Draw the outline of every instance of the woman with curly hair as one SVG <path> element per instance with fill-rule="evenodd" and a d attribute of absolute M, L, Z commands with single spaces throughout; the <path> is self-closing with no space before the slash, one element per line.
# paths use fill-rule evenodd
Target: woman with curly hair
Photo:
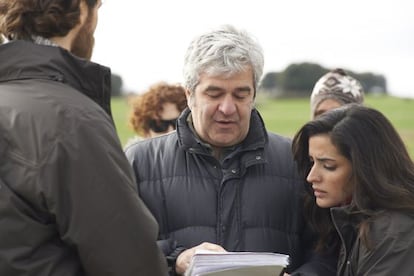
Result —
<path fill-rule="evenodd" d="M 184 88 L 179 85 L 174 85 L 163 82 L 159 82 L 151 86 L 144 94 L 135 96 L 130 100 L 131 110 L 129 120 L 130 127 L 142 138 L 152 138 L 169 132 L 175 130 L 176 126 L 176 120 L 182 111 L 187 107 L 187 103 Z"/>

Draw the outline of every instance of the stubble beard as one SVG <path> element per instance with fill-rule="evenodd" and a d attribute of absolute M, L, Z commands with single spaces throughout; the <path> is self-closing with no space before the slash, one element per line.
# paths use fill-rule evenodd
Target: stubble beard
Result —
<path fill-rule="evenodd" d="M 92 29 L 91 24 L 92 26 L 92 20 L 91 15 L 90 13 L 87 20 L 78 33 L 74 39 L 71 49 L 72 54 L 85 59 L 90 60 L 92 56 L 95 40 Z"/>

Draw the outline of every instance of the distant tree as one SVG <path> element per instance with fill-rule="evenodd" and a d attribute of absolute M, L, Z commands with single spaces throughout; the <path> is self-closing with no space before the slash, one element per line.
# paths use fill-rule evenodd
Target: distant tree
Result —
<path fill-rule="evenodd" d="M 260 87 L 262 89 L 267 90 L 275 88 L 278 86 L 278 81 L 279 73 L 273 72 L 269 72 L 267 73 L 266 73 L 261 82 Z"/>
<path fill-rule="evenodd" d="M 283 72 L 269 72 L 264 77 L 259 88 L 262 91 L 274 97 L 309 97 L 315 84 L 319 79 L 323 75 L 333 68 L 328 69 L 313 63 L 303 62 L 305 63 L 296 63 L 289 65 Z M 386 93 L 387 89 L 386 80 L 384 76 L 368 72 L 366 73 L 356 73 L 343 68 L 347 73 L 360 81 L 366 94 L 373 93 Z"/>
<path fill-rule="evenodd" d="M 387 91 L 387 86 L 385 77 L 381 75 L 370 73 L 360 73 L 362 74 L 357 74 L 356 78 L 360 81 L 366 93 L 386 93 Z"/>
<path fill-rule="evenodd" d="M 329 71 L 318 64 L 310 63 L 301 63 L 299 64 L 292 64 L 287 67 L 282 73 L 280 81 L 281 81 L 281 87 L 287 95 L 292 92 L 296 94 L 306 96 L 310 95 L 312 89 L 317 80 L 324 74 Z"/>
<path fill-rule="evenodd" d="M 122 96 L 122 91 L 123 81 L 121 76 L 117 74 L 112 73 L 111 76 L 111 86 L 112 84 L 111 92 L 111 96 L 113 97 L 117 97 Z"/>

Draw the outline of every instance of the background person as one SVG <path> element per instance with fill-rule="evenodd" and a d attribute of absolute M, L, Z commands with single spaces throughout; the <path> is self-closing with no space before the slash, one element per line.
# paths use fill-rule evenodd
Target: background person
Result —
<path fill-rule="evenodd" d="M 148 138 L 152 138 L 172 131 L 176 129 L 176 121 L 181 112 L 187 107 L 187 102 L 184 88 L 178 84 L 174 85 L 162 82 L 153 85 L 144 94 L 133 96 L 130 101 L 131 109 L 129 117 L 129 123 L 132 129 L 137 133 L 138 137 L 129 141 L 127 144 L 132 144 L 135 140 L 140 140 L 139 137 Z"/>
<path fill-rule="evenodd" d="M 336 68 L 321 77 L 316 83 L 313 89 L 310 102 L 311 110 L 311 118 L 313 119 L 327 111 L 341 106 L 346 104 L 355 103 L 363 104 L 364 99 L 364 92 L 361 83 L 356 79 L 347 74 L 342 68 Z"/>
<path fill-rule="evenodd" d="M 306 229 L 302 214 L 302 193 L 305 183 L 298 177 L 291 153 L 291 144 L 289 139 L 266 131 L 262 118 L 254 106 L 257 86 L 262 75 L 264 62 L 262 48 L 250 35 L 231 26 L 224 26 L 195 38 L 191 43 L 186 53 L 183 71 L 188 107 L 180 116 L 177 123 L 177 131 L 162 136 L 137 143 L 126 149 L 126 154 L 135 172 L 139 193 L 160 224 L 159 244 L 166 256 L 173 273 L 184 274 L 196 249 L 205 249 L 217 251 L 258 251 L 286 253 L 291 256 L 290 272 L 302 266 L 301 271 L 305 274 L 331 275 L 335 273 L 326 266 L 327 259 L 322 258 L 313 263 L 308 263 L 307 254 L 313 240 L 305 236 Z"/>
<path fill-rule="evenodd" d="M 0 46 L 0 248 L 0 276 L 35 275 L 63 276 L 148 275 L 166 275 L 165 261 L 156 244 L 158 228 L 156 222 L 137 194 L 132 171 L 121 148 L 110 113 L 110 70 L 87 60 L 91 57 L 100 0 L 45 1 L 33 0 L 0 0 L 0 32 L 11 41 Z"/>
<path fill-rule="evenodd" d="M 320 234 L 319 248 L 323 248 L 327 242 L 336 242 L 342 246 L 338 266 L 338 275 L 412 275 L 414 268 L 412 257 L 414 253 L 414 239 L 412 235 L 414 224 L 414 165 L 399 135 L 390 122 L 379 112 L 373 109 L 353 104 L 333 110 L 304 125 L 295 136 L 293 142 L 293 150 L 300 172 L 309 184 L 305 207 L 307 217 Z"/>

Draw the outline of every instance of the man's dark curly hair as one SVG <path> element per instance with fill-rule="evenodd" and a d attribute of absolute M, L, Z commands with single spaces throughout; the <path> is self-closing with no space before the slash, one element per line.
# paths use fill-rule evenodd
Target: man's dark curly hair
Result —
<path fill-rule="evenodd" d="M 98 0 L 0 0 L 0 33 L 10 40 L 21 39 L 26 39 L 30 40 L 33 36 L 40 36 L 45 38 L 49 38 L 57 36 L 64 36 L 79 23 L 80 17 L 80 11 L 79 6 L 81 1 L 84 1 L 90 9 L 95 6 Z"/>

